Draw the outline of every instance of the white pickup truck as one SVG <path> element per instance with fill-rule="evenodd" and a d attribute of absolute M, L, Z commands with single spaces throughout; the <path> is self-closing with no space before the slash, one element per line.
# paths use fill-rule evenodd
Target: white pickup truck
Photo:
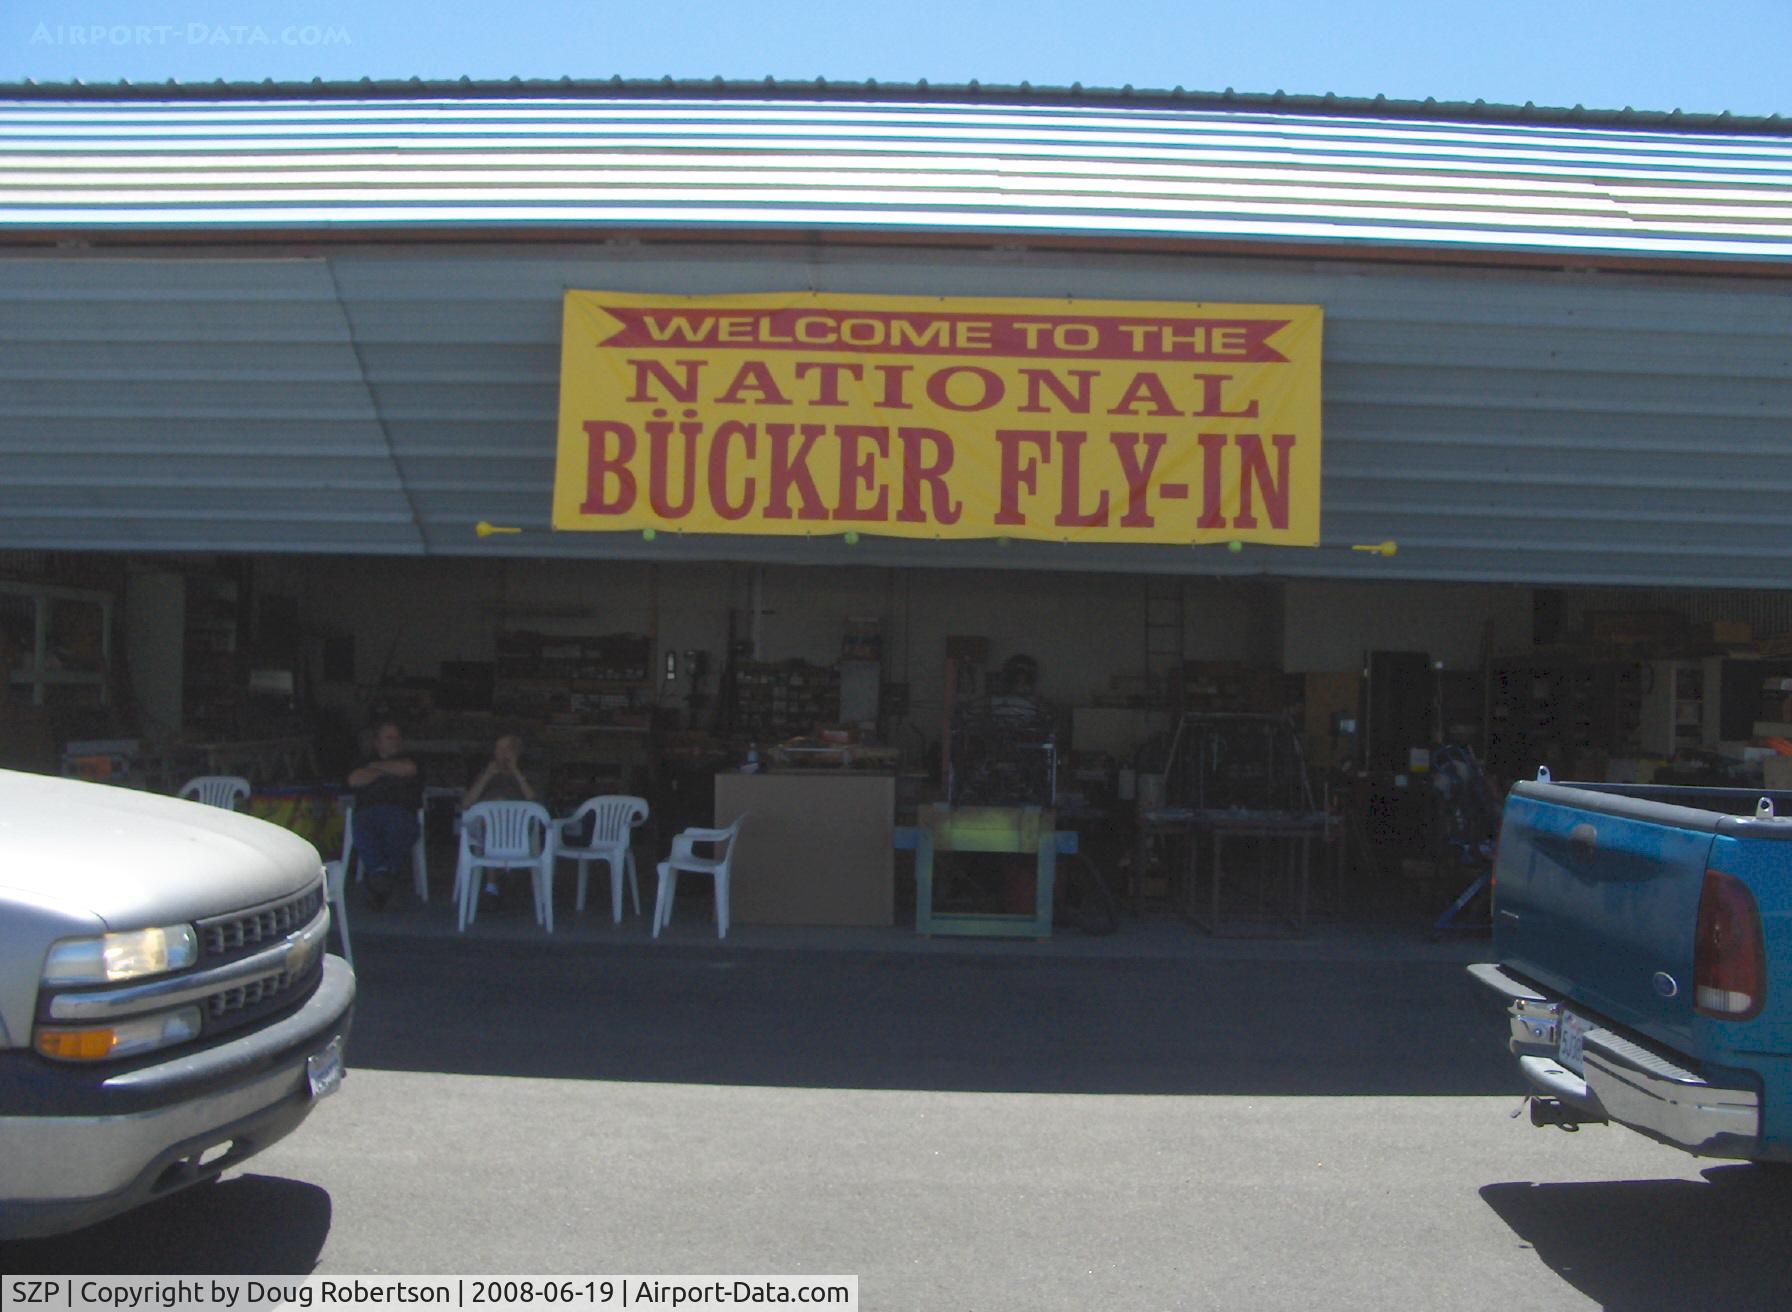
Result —
<path fill-rule="evenodd" d="M 325 947 L 330 918 L 319 854 L 303 839 L 254 818 L 158 795 L 0 770 L 0 1240 L 75 1229 L 220 1174 L 292 1131 L 339 1082 L 355 991 L 354 973 Z"/>

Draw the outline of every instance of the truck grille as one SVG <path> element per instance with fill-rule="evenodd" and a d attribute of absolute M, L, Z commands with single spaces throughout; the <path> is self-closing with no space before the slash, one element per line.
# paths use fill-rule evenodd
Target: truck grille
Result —
<path fill-rule="evenodd" d="M 209 1020 L 217 1021 L 234 1012 L 257 1006 L 278 996 L 290 987 L 293 981 L 289 972 L 281 971 L 252 980 L 210 996 L 205 1000 Z"/>
<path fill-rule="evenodd" d="M 279 939 L 311 922 L 322 907 L 325 895 L 321 881 L 305 893 L 269 907 L 215 918 L 198 923 L 202 962 L 213 962 Z"/>
<path fill-rule="evenodd" d="M 266 1017 L 300 1003 L 309 996 L 322 979 L 324 951 L 319 950 L 295 971 L 291 962 L 210 993 L 203 1000 L 205 1034 L 213 1035 L 256 1023 Z"/>

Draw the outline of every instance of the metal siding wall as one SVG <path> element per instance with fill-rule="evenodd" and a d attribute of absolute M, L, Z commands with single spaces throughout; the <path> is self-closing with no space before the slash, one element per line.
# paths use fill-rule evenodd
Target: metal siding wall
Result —
<path fill-rule="evenodd" d="M 324 260 L 210 260 L 173 257 L 153 260 L 11 259 L 0 265 L 0 543 L 65 549 L 278 551 L 324 549 L 387 552 L 418 549 L 415 528 Z"/>
<path fill-rule="evenodd" d="M 905 249 L 585 246 L 343 250 L 324 258 L 0 259 L 0 548 L 366 552 L 917 565 L 1668 586 L 1786 587 L 1781 562 L 1792 557 L 1792 298 L 1778 282 L 1108 255 Z M 673 292 L 806 288 L 862 292 L 1320 303 L 1326 309 L 1324 546 L 1317 550 L 1128 548 L 787 539 L 675 540 L 548 532 L 562 291 L 568 287 Z M 480 541 L 471 530 L 478 519 L 525 527 L 526 534 Z M 1391 559 L 1350 552 L 1349 546 L 1393 538 L 1401 550 Z"/>

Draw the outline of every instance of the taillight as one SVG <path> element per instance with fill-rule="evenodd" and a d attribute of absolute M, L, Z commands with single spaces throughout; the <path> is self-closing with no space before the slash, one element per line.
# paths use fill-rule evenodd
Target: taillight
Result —
<path fill-rule="evenodd" d="M 1714 870 L 1706 870 L 1700 898 L 1694 948 L 1695 1010 L 1702 1015 L 1731 1020 L 1749 1019 L 1759 1013 L 1763 1005 L 1766 982 L 1765 955 L 1757 904 L 1748 888 L 1736 878 Z"/>

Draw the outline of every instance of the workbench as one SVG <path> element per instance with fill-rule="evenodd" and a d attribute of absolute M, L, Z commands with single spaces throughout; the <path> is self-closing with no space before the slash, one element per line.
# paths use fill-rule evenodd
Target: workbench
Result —
<path fill-rule="evenodd" d="M 920 808 L 917 825 L 898 828 L 893 835 L 898 849 L 915 851 L 916 931 L 920 936 L 946 935 L 1050 938 L 1052 927 L 1057 855 L 1078 852 L 1076 832 L 1055 830 L 1055 812 L 1038 807 L 954 807 L 939 803 Z M 963 852 L 1032 854 L 1035 858 L 1035 906 L 1032 914 L 972 913 L 940 913 L 934 909 L 934 860 L 936 852 Z"/>
<path fill-rule="evenodd" d="M 1173 901 L 1191 923 L 1217 937 L 1255 936 L 1272 927 L 1301 935 L 1306 930 L 1310 892 L 1313 841 L 1334 839 L 1332 822 L 1326 813 L 1231 809 L 1220 810 L 1165 807 L 1141 813 L 1135 872 L 1142 871 L 1154 836 L 1181 840 L 1181 868 L 1173 890 Z M 1256 859 L 1253 870 L 1227 864 L 1227 851 L 1240 843 L 1254 844 Z M 1255 891 L 1251 915 L 1241 915 L 1235 902 L 1229 920 L 1225 894 Z"/>

